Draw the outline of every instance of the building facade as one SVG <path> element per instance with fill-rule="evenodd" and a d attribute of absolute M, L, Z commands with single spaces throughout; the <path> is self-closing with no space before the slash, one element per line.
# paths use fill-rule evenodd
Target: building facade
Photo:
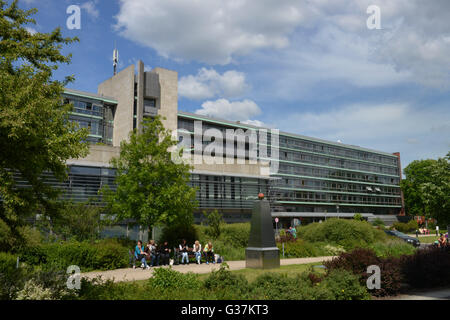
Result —
<path fill-rule="evenodd" d="M 106 183 L 114 190 L 114 170 L 109 163 L 111 158 L 118 155 L 120 142 L 127 139 L 133 129 L 139 130 L 143 119 L 157 115 L 164 117 L 163 125 L 177 134 L 186 154 L 194 156 L 207 148 L 210 141 L 202 137 L 206 130 L 224 133 L 228 130 L 239 130 L 256 134 L 256 163 L 250 156 L 254 146 L 250 140 L 245 140 L 243 144 L 233 140 L 236 162 L 220 164 L 206 161 L 193 164 L 194 168 L 191 175 L 191 185 L 197 188 L 199 207 L 194 214 L 196 221 L 201 221 L 203 210 L 219 209 L 227 222 L 249 221 L 254 200 L 260 192 L 267 195 L 271 203 L 273 217 L 279 217 L 285 223 L 290 224 L 296 221 L 312 221 L 335 216 L 346 217 L 359 213 L 368 218 L 401 215 L 404 207 L 399 185 L 401 178 L 400 155 L 283 132 L 277 132 L 276 143 L 268 129 L 231 121 L 211 118 L 178 110 L 178 72 L 160 68 L 144 71 L 144 65 L 140 60 L 136 67 L 132 65 L 100 84 L 96 94 L 66 89 L 63 96 L 64 101 L 75 105 L 69 119 L 89 129 L 90 153 L 86 158 L 67 161 L 70 168 L 69 181 L 61 186 L 65 192 L 65 197 L 81 201 L 94 198 L 101 202 L 98 190 Z M 268 138 L 261 140 L 261 131 L 269 131 Z M 200 139 L 201 148 L 195 147 L 191 142 Z M 201 132 L 195 132 L 195 124 L 201 125 Z M 240 147 L 243 151 L 242 156 L 237 152 Z M 268 152 L 260 151 L 263 146 Z M 190 137 L 188 145 L 184 140 Z"/>

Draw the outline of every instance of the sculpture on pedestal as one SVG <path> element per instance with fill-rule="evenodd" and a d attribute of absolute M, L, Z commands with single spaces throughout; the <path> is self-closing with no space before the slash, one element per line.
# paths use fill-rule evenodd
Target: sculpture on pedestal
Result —
<path fill-rule="evenodd" d="M 260 193 L 258 196 L 259 200 L 254 203 L 251 221 L 251 228 L 248 246 L 246 249 L 246 268 L 258 268 L 267 269 L 280 267 L 280 263 L 279 250 L 276 246 L 269 201 L 264 200 L 264 195 Z"/>

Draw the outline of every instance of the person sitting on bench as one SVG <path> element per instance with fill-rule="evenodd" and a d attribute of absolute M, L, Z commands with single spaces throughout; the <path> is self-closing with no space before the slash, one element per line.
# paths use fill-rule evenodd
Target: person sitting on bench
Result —
<path fill-rule="evenodd" d="M 151 268 L 147 265 L 146 258 L 147 254 L 148 253 L 144 252 L 144 249 L 142 245 L 142 241 L 140 240 L 139 240 L 135 248 L 135 256 L 137 260 L 141 261 L 141 267 L 144 269 L 149 269 Z"/>
<path fill-rule="evenodd" d="M 186 245 L 186 241 L 187 240 L 183 239 L 181 244 L 179 246 L 179 252 L 180 252 L 182 256 L 181 262 L 183 265 L 185 260 L 186 260 L 186 264 L 189 264 L 188 250 L 188 246 Z"/>
<path fill-rule="evenodd" d="M 215 263 L 214 255 L 214 251 L 213 246 L 211 242 L 207 242 L 209 243 L 204 247 L 204 252 L 206 260 L 206 264 L 209 264 L 210 261 L 214 263 Z"/>
<path fill-rule="evenodd" d="M 169 257 L 171 250 L 172 249 L 169 249 L 168 243 L 166 240 L 163 244 L 163 245 L 158 246 L 160 255 L 160 260 L 162 265 L 168 265 L 169 263 Z"/>
<path fill-rule="evenodd" d="M 151 258 L 151 266 L 156 267 L 154 266 L 159 266 L 159 261 L 160 257 L 159 252 L 157 248 L 157 245 L 154 240 L 150 240 L 148 246 Z"/>
<path fill-rule="evenodd" d="M 198 240 L 196 240 L 194 245 L 192 251 L 195 255 L 195 257 L 197 264 L 201 264 L 202 247 Z"/>

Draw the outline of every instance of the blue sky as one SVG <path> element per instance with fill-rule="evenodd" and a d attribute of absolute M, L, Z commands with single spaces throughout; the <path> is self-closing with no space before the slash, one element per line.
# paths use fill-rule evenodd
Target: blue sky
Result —
<path fill-rule="evenodd" d="M 112 76 L 112 52 L 116 41 L 120 56 L 119 71 L 141 59 L 149 69 L 157 66 L 179 71 L 179 109 L 232 120 L 246 121 L 301 134 L 389 152 L 401 152 L 403 168 L 412 160 L 442 157 L 450 150 L 450 21 L 446 15 L 450 10 L 450 2 L 445 0 L 420 1 L 416 0 L 336 0 L 332 1 L 266 0 L 85 0 L 81 1 L 55 0 L 20 0 L 20 6 L 24 8 L 36 7 L 39 11 L 35 18 L 38 24 L 29 26 L 31 31 L 48 32 L 60 25 L 65 36 L 77 36 L 81 40 L 63 50 L 73 54 L 72 64 L 61 66 L 55 74 L 58 80 L 72 73 L 77 80 L 69 87 L 96 93 L 98 83 Z M 81 9 L 81 30 L 68 30 L 66 9 L 69 5 L 79 5 Z M 366 22 L 370 15 L 366 10 L 372 3 L 380 8 L 380 29 L 369 29 Z"/>

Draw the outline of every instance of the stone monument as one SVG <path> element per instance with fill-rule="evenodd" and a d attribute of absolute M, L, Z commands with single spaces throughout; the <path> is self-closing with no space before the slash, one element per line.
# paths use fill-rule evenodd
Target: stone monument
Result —
<path fill-rule="evenodd" d="M 276 246 L 269 201 L 265 200 L 263 193 L 258 195 L 259 200 L 254 203 L 252 215 L 250 235 L 247 248 L 246 249 L 246 268 L 258 268 L 267 269 L 280 267 L 280 263 L 279 250 Z"/>

